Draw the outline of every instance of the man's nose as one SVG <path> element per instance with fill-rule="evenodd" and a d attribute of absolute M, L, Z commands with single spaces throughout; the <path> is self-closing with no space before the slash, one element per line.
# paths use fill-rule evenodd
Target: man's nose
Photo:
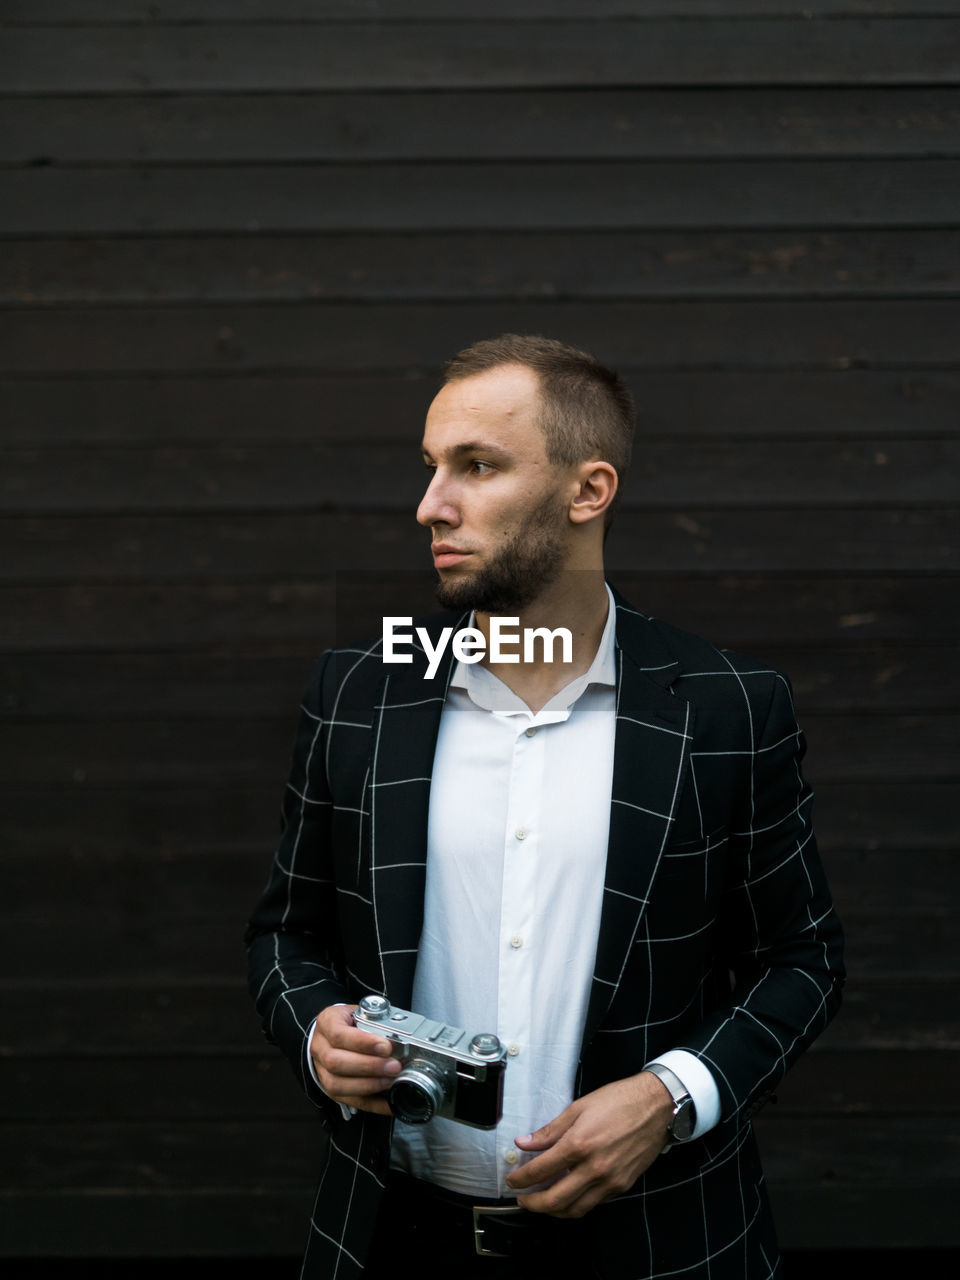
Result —
<path fill-rule="evenodd" d="M 417 521 L 425 527 L 431 527 L 437 524 L 446 524 L 454 527 L 459 524 L 459 514 L 448 488 L 439 471 L 435 471 L 417 511 Z"/>

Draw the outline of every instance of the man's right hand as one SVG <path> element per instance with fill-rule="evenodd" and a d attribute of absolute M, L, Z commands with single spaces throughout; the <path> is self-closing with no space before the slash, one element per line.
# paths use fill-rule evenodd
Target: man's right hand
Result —
<path fill-rule="evenodd" d="M 310 1044 L 310 1055 L 314 1070 L 324 1092 L 334 1101 L 381 1115 L 391 1115 L 390 1108 L 384 1094 L 401 1068 L 400 1060 L 391 1056 L 391 1046 L 386 1039 L 357 1030 L 352 1014 L 357 1005 L 340 1005 L 325 1008 L 317 1018 Z"/>

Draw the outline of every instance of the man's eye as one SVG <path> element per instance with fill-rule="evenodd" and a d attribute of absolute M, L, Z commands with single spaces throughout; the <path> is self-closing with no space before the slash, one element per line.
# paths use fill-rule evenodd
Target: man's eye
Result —
<path fill-rule="evenodd" d="M 479 474 L 486 474 L 494 471 L 495 469 L 493 465 L 479 460 L 474 460 L 471 465 L 473 470 Z"/>

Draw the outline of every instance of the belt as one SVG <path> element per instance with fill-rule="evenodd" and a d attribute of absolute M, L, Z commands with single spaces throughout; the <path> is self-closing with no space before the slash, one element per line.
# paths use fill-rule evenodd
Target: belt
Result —
<path fill-rule="evenodd" d="M 391 1170 L 388 1176 L 388 1196 L 395 1214 L 425 1215 L 462 1249 L 472 1237 L 473 1252 L 478 1256 L 493 1258 L 537 1258 L 542 1261 L 545 1250 L 557 1252 L 568 1262 L 582 1242 L 583 1224 L 578 1221 L 557 1219 L 527 1211 L 510 1200 L 491 1200 L 463 1195 L 415 1178 L 401 1171 Z"/>

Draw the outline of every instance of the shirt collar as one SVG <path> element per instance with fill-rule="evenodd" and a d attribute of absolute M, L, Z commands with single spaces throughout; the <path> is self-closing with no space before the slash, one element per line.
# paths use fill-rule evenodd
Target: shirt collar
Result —
<path fill-rule="evenodd" d="M 615 637 L 616 631 L 616 605 L 609 585 L 605 584 L 608 600 L 608 613 L 598 649 L 588 670 L 565 686 L 537 713 L 535 719 L 539 722 L 562 720 L 567 718 L 573 705 L 591 685 L 616 687 Z M 450 683 L 450 688 L 463 690 L 476 705 L 484 710 L 510 715 L 521 713 L 531 716 L 530 708 L 491 671 L 478 663 L 471 664 L 457 661 Z M 471 614 L 468 626 L 474 626 L 474 613 Z"/>

